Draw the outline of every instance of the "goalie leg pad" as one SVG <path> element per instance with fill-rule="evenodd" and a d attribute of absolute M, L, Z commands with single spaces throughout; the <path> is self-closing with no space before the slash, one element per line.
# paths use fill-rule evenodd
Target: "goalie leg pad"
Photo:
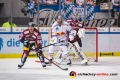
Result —
<path fill-rule="evenodd" d="M 72 48 L 76 55 L 80 58 L 81 62 L 81 64 L 83 64 L 87 62 L 88 60 L 87 56 L 85 54 L 81 49 L 77 41 L 76 43 L 75 41 L 74 45 L 76 46 L 72 47 Z"/>

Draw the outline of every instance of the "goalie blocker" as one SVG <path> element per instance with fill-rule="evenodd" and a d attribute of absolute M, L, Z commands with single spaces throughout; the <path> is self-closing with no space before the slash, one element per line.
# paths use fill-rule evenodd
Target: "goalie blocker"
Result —
<path fill-rule="evenodd" d="M 87 64 L 88 60 L 87 56 L 85 54 L 80 47 L 78 43 L 78 41 L 77 41 L 73 43 L 68 42 L 68 47 L 69 51 L 71 48 L 72 50 L 79 59 L 82 65 L 83 64 Z M 63 61 L 63 58 L 61 57 L 62 51 L 60 49 L 59 51 L 56 56 L 55 55 L 54 61 L 59 64 Z M 77 36 L 78 34 L 79 38 L 83 38 L 85 33 L 85 30 L 82 28 L 81 27 L 78 31 Z"/>

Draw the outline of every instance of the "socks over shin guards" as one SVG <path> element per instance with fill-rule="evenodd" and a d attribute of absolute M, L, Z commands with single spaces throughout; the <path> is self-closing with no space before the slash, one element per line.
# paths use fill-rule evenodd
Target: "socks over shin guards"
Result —
<path fill-rule="evenodd" d="M 68 54 L 64 54 L 62 55 L 64 59 L 65 58 L 67 60 L 71 59 L 70 58 L 69 53 Z"/>
<path fill-rule="evenodd" d="M 44 57 L 43 56 L 39 56 L 40 61 L 43 62 L 44 62 Z"/>
<path fill-rule="evenodd" d="M 23 63 L 25 63 L 28 55 L 29 55 L 29 51 L 24 51 L 22 56 L 21 61 Z"/>
<path fill-rule="evenodd" d="M 53 53 L 49 53 L 49 59 L 52 59 L 53 57 Z"/>

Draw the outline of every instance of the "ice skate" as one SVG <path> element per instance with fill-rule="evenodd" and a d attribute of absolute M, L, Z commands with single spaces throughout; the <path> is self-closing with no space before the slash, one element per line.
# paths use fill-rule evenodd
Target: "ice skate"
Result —
<path fill-rule="evenodd" d="M 20 62 L 22 63 L 18 64 L 18 68 L 22 68 L 24 64 L 25 63 Z"/>
<path fill-rule="evenodd" d="M 43 68 L 46 68 L 46 64 L 43 62 L 41 63 Z"/>
<path fill-rule="evenodd" d="M 67 62 L 67 65 L 71 66 L 71 61 L 70 58 Z"/>
<path fill-rule="evenodd" d="M 83 66 L 86 65 L 88 65 L 88 60 L 84 59 L 86 60 L 82 60 L 81 63 Z"/>
<path fill-rule="evenodd" d="M 51 66 L 52 64 L 52 59 L 50 59 L 48 63 L 47 61 L 47 66 Z"/>

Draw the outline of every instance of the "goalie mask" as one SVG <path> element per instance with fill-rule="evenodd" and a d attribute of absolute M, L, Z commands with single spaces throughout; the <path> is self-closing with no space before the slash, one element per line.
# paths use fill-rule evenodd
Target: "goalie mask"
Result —
<path fill-rule="evenodd" d="M 79 14 L 75 13 L 73 15 L 73 20 L 76 21 L 78 20 L 78 15 Z"/>

